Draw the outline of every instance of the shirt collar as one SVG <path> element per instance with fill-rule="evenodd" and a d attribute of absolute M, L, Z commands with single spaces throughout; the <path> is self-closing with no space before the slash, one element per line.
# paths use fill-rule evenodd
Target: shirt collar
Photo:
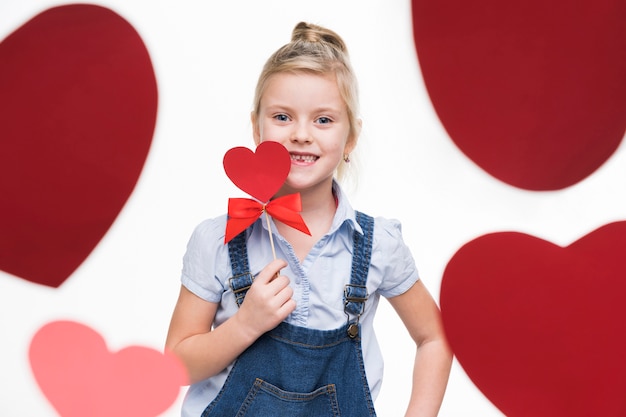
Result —
<path fill-rule="evenodd" d="M 330 229 L 329 234 L 333 233 L 337 230 L 345 223 L 346 223 L 354 230 L 363 235 L 363 231 L 356 220 L 356 214 L 347 197 L 337 182 L 333 179 L 333 192 L 337 199 L 338 203 L 336 212 Z"/>

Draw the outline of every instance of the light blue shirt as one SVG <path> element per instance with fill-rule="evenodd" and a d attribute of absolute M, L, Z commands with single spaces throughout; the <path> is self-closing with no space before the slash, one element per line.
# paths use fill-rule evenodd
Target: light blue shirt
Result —
<path fill-rule="evenodd" d="M 352 258 L 352 235 L 354 230 L 363 233 L 356 220 L 354 210 L 336 182 L 333 188 L 338 199 L 338 206 L 330 231 L 315 244 L 301 264 L 292 247 L 277 231 L 271 221 L 276 255 L 289 263 L 280 273 L 290 278 L 297 307 L 285 321 L 295 325 L 324 330 L 335 329 L 345 324 L 347 319 L 343 309 L 343 296 L 344 286 L 349 283 Z M 383 360 L 373 328 L 374 315 L 381 295 L 388 298 L 402 294 L 412 287 L 419 278 L 412 254 L 402 240 L 401 227 L 399 221 L 376 217 L 375 222 L 371 263 L 367 281 L 368 299 L 361 317 L 364 364 L 372 396 L 374 400 L 380 390 L 383 374 Z M 213 326 L 219 326 L 236 312 L 237 306 L 228 282 L 232 275 L 227 246 L 224 242 L 226 215 L 217 218 L 206 220 L 196 227 L 191 237 L 183 260 L 182 283 L 187 289 L 206 301 L 219 304 Z M 209 403 L 216 397 L 230 370 L 230 366 L 218 375 L 191 385 L 184 400 L 182 417 L 198 417 Z M 273 258 L 266 221 L 264 216 L 252 225 L 247 243 L 250 271 L 255 277 Z"/>

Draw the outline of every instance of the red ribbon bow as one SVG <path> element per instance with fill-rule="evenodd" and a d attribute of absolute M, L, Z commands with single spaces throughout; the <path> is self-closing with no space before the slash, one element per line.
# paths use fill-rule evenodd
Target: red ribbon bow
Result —
<path fill-rule="evenodd" d="M 275 199 L 266 204 L 261 204 L 256 200 L 245 198 L 229 198 L 228 205 L 228 218 L 226 226 L 225 239 L 224 243 L 227 243 L 253 223 L 261 216 L 264 211 L 276 219 L 304 233 L 311 235 L 309 230 L 299 213 L 302 209 L 300 194 L 296 193 L 283 196 Z"/>

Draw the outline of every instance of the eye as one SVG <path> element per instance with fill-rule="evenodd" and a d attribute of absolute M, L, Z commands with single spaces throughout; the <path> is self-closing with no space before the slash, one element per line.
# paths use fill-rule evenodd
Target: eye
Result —
<path fill-rule="evenodd" d="M 324 116 L 317 119 L 317 123 L 322 124 L 328 124 L 332 122 L 332 121 L 333 120 L 328 117 L 324 117 Z"/>
<path fill-rule="evenodd" d="M 274 119 L 282 122 L 286 122 L 289 121 L 289 117 L 285 114 L 277 114 L 273 116 Z"/>

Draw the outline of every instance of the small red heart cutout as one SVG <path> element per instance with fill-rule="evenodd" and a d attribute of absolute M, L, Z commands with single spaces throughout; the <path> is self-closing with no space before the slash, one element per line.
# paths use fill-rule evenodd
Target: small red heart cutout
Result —
<path fill-rule="evenodd" d="M 507 416 L 559 417 L 626 416 L 626 362 L 623 358 L 626 347 L 626 256 L 626 220 L 605 225 L 566 247 L 561 247 L 535 237 L 520 233 L 506 232 L 484 235 L 462 246 L 451 259 L 444 272 L 441 288 L 441 309 L 445 329 L 455 355 L 469 377 L 491 402 Z"/>
<path fill-rule="evenodd" d="M 150 147 L 156 121 L 157 101 L 157 85 L 149 54 L 140 36 L 129 23 L 111 10 L 93 5 L 73 4 L 48 9 L 37 15 L 0 42 L 0 269 L 28 281 L 53 287 L 61 285 L 89 255 L 108 230 L 134 189 Z"/>
<path fill-rule="evenodd" d="M 146 347 L 131 346 L 114 353 L 109 352 L 101 335 L 87 326 L 72 321 L 57 321 L 46 324 L 36 333 L 31 342 L 29 352 L 30 364 L 37 383 L 52 405 L 62 417 L 155 417 L 167 410 L 179 396 L 182 385 L 187 384 L 187 376 L 184 366 L 173 354 L 165 354 Z"/>
<path fill-rule="evenodd" d="M 255 152 L 245 147 L 236 147 L 227 151 L 223 159 L 223 163 L 226 174 L 236 186 L 262 203 L 268 202 L 282 186 L 289 174 L 291 163 L 290 155 L 286 148 L 278 142 L 264 141 L 258 145 Z"/>

